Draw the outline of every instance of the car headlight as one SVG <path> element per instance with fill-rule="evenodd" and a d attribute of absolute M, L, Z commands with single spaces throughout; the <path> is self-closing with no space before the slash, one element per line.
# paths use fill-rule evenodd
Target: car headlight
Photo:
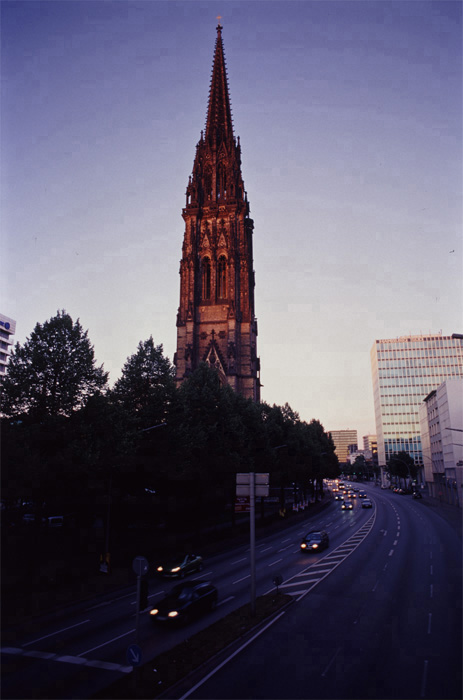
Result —
<path fill-rule="evenodd" d="M 301 543 L 300 547 L 303 549 L 307 547 L 307 544 L 305 543 Z"/>
<path fill-rule="evenodd" d="M 158 572 L 162 572 L 163 571 L 163 567 L 162 566 L 158 566 L 157 569 Z"/>
<path fill-rule="evenodd" d="M 171 571 L 172 573 L 176 573 L 180 571 L 181 567 L 179 566 L 172 568 Z"/>
<path fill-rule="evenodd" d="M 168 613 L 168 617 L 173 618 L 179 615 L 178 611 L 175 610 Z"/>
<path fill-rule="evenodd" d="M 318 548 L 318 544 L 313 544 L 312 547 L 314 549 Z"/>
<path fill-rule="evenodd" d="M 153 609 L 149 612 L 151 613 L 149 614 L 154 616 L 158 614 L 159 612 L 159 610 L 157 609 Z"/>

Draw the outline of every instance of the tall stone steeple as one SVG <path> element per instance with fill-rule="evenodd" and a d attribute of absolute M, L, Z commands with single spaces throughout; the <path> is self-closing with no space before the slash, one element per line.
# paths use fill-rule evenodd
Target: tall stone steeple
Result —
<path fill-rule="evenodd" d="M 256 350 L 257 324 L 254 311 L 254 281 L 252 241 L 253 223 L 241 172 L 241 148 L 234 135 L 222 38 L 222 26 L 218 24 L 205 132 L 201 134 L 186 192 L 186 205 L 182 212 L 185 223 L 185 230 L 180 271 L 180 303 L 177 319 L 177 350 L 175 359 L 177 386 L 203 361 L 217 370 L 222 381 L 244 396 L 260 401 L 259 361 Z"/>

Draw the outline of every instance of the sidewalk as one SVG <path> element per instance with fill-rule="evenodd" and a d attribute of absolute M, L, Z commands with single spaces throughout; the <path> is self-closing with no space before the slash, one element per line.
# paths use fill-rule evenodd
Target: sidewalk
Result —
<path fill-rule="evenodd" d="M 462 538 L 462 533 L 463 513 L 462 509 L 448 504 L 443 501 L 439 501 L 439 499 L 427 495 L 417 502 L 424 507 L 430 508 L 451 525 L 461 540 Z"/>

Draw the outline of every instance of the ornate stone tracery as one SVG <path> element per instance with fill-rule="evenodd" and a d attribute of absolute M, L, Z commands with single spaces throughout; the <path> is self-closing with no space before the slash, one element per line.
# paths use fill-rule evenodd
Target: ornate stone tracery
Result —
<path fill-rule="evenodd" d="M 222 27 L 218 24 L 205 132 L 198 141 L 192 173 L 188 181 L 183 217 L 185 221 L 185 236 L 183 246 L 183 257 L 180 267 L 180 304 L 177 319 L 176 379 L 178 386 L 202 360 L 218 370 L 220 378 L 237 391 L 256 401 L 260 400 L 259 362 L 256 352 L 257 323 L 254 311 L 254 282 L 252 241 L 253 223 L 241 173 L 241 146 L 234 136 L 222 39 Z"/>

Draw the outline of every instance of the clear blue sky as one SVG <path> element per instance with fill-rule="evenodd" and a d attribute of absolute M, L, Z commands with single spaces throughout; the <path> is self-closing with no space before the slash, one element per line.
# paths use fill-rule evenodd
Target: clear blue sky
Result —
<path fill-rule="evenodd" d="M 3 2 L 0 6 L 2 66 L 1 124 L 2 232 L 1 312 L 17 320 L 16 340 L 23 343 L 34 327 L 64 309 L 87 328 L 99 362 L 115 382 L 127 357 L 151 334 L 172 361 L 175 350 L 185 191 L 206 113 L 218 13 L 222 24 L 235 132 L 241 138 L 243 175 L 255 223 L 254 260 L 263 400 L 281 405 L 287 401 L 303 420 L 319 419 L 327 429 L 355 428 L 361 436 L 375 430 L 369 351 L 375 339 L 424 332 L 462 332 L 462 2 L 310 2 L 149 2 Z"/>

